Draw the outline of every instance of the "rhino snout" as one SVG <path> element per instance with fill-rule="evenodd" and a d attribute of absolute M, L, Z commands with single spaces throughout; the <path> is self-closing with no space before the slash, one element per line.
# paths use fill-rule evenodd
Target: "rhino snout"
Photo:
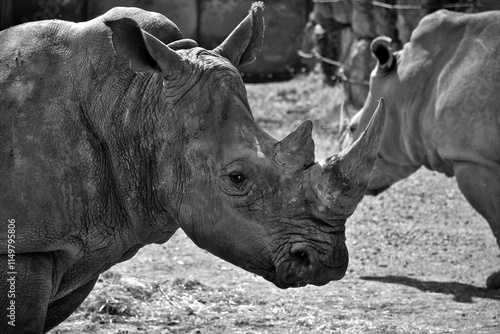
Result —
<path fill-rule="evenodd" d="M 345 244 L 339 245 L 332 250 L 332 254 L 326 255 L 321 254 L 309 244 L 305 243 L 296 243 L 291 246 L 286 259 L 276 270 L 276 276 L 275 285 L 281 288 L 298 287 L 306 286 L 307 284 L 311 284 L 319 286 L 326 284 L 333 280 L 340 280 L 345 274 L 348 263 L 348 254 Z"/>

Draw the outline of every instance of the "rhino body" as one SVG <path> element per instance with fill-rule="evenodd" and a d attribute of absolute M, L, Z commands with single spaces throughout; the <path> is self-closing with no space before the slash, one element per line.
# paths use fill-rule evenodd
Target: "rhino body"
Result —
<path fill-rule="evenodd" d="M 389 39 L 381 37 L 372 43 L 371 50 L 378 63 L 371 75 L 370 92 L 363 107 L 349 122 L 343 121 L 341 147 L 346 146 L 360 135 L 363 125 L 367 123 L 372 113 L 370 109 L 382 95 L 387 99 L 387 115 L 384 133 L 375 170 L 371 176 L 367 193 L 376 194 L 386 189 L 397 181 L 405 178 L 423 166 L 456 178 L 459 188 L 473 207 L 487 220 L 500 247 L 500 42 L 498 38 L 500 31 L 500 12 L 495 11 L 478 14 L 462 14 L 441 10 L 424 18 L 413 33 L 410 40 L 401 51 L 391 52 Z M 495 272 L 487 279 L 487 287 L 500 289 L 500 272 Z"/>
<path fill-rule="evenodd" d="M 314 159 L 314 143 L 311 136 L 312 123 L 308 120 L 281 141 L 277 141 L 258 127 L 253 118 L 237 67 L 251 62 L 262 44 L 263 30 L 262 4 L 255 4 L 248 15 L 223 43 L 213 50 L 200 49 L 194 41 L 185 39 L 175 25 L 162 15 L 133 8 L 116 8 L 93 20 L 79 24 L 54 20 L 25 24 L 0 32 L 0 216 L 3 228 L 0 238 L 0 256 L 4 265 L 0 266 L 1 317 L 0 332 L 35 333 L 46 332 L 68 317 L 90 293 L 100 273 L 117 263 L 129 259 L 145 244 L 166 242 L 179 227 L 199 246 L 232 263 L 261 276 L 282 288 L 324 284 L 342 278 L 347 267 L 348 257 L 343 225 L 363 196 L 375 160 L 385 113 L 382 104 L 362 139 L 343 152 L 317 164 Z"/>

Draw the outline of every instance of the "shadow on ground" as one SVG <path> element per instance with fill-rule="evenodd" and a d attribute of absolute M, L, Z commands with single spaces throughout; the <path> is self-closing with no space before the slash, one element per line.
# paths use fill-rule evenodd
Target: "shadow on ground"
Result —
<path fill-rule="evenodd" d="M 446 282 L 424 281 L 403 276 L 362 276 L 361 279 L 369 281 L 377 281 L 385 283 L 399 284 L 413 287 L 425 292 L 431 292 L 454 295 L 454 301 L 465 303 L 473 303 L 472 297 L 490 299 L 496 300 L 500 301 L 500 290 L 491 290 L 489 289 L 476 287 L 471 285 L 454 282 Z"/>

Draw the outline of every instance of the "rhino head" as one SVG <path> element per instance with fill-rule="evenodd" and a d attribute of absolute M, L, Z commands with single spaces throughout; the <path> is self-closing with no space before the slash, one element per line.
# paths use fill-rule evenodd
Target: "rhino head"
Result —
<path fill-rule="evenodd" d="M 221 45 L 211 51 L 199 47 L 192 41 L 183 40 L 166 45 L 140 28 L 129 18 L 106 23 L 112 30 L 113 45 L 117 54 L 128 61 L 133 71 L 155 73 L 163 78 L 163 86 L 158 96 L 164 109 L 150 117 L 154 120 L 154 128 L 150 129 L 155 139 L 153 152 L 156 169 L 152 182 L 154 191 L 153 197 L 196 244 L 215 255 L 244 269 L 262 276 L 281 288 L 303 286 L 309 284 L 322 285 L 344 276 L 348 263 L 348 253 L 345 243 L 344 224 L 362 198 L 376 157 L 385 113 L 382 103 L 361 137 L 346 150 L 319 163 L 315 162 L 311 121 L 306 121 L 282 140 L 277 141 L 260 128 L 253 119 L 243 82 L 236 68 L 254 60 L 254 52 L 260 49 L 263 37 L 262 5 L 258 3 L 253 5 L 249 14 Z"/>
<path fill-rule="evenodd" d="M 369 92 L 362 108 L 352 118 L 344 103 L 341 105 L 340 120 L 340 131 L 339 143 L 340 149 L 346 148 L 355 140 L 359 138 L 372 116 L 379 98 L 386 97 L 388 101 L 387 106 L 387 115 L 385 129 L 381 142 L 375 167 L 371 175 L 366 194 L 376 195 L 382 192 L 398 181 L 407 177 L 418 169 L 420 165 L 416 165 L 408 158 L 407 147 L 414 144 L 405 142 L 400 125 L 401 119 L 399 112 L 404 110 L 398 104 L 400 100 L 406 98 L 405 93 L 397 91 L 401 85 L 398 75 L 398 65 L 397 58 L 393 52 L 391 46 L 392 42 L 390 38 L 382 36 L 373 40 L 370 46 L 372 55 L 376 61 L 376 65 L 371 74 Z"/>

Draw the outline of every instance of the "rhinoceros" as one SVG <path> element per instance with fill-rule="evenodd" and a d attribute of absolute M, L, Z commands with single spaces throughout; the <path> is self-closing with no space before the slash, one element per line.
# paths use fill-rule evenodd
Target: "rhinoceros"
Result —
<path fill-rule="evenodd" d="M 0 237 L 1 320 L 0 332 L 37 333 L 46 332 L 67 318 L 89 294 L 101 273 L 117 263 L 131 258 L 143 246 L 153 243 L 164 243 L 180 228 L 200 247 L 229 262 L 265 278 L 280 288 L 320 285 L 343 278 L 348 264 L 348 253 L 345 244 L 345 223 L 363 197 L 376 157 L 385 115 L 382 103 L 362 138 L 344 151 L 319 162 L 315 162 L 312 122 L 308 120 L 279 142 L 261 129 L 253 118 L 243 82 L 237 68 L 254 60 L 263 38 L 262 4 L 255 3 L 245 18 L 223 42 L 212 51 L 198 47 L 195 41 L 185 39 L 175 25 L 162 15 L 133 8 L 115 8 L 88 22 L 76 23 L 53 20 L 20 25 L 0 32 L 0 216 L 3 228 Z"/>
<path fill-rule="evenodd" d="M 423 166 L 451 177 L 455 176 L 460 189 L 474 209 L 487 220 L 500 247 L 500 94 L 500 18 L 500 12 L 495 11 L 478 14 L 463 14 L 442 10 L 424 18 L 413 33 L 410 40 L 401 51 L 391 52 L 389 38 L 379 37 L 371 43 L 371 52 L 378 62 L 370 77 L 370 91 L 362 109 L 350 120 L 344 105 L 341 135 L 341 147 L 345 147 L 354 139 L 358 138 L 373 113 L 371 109 L 379 97 L 385 97 L 387 102 L 387 114 L 384 133 L 375 170 L 371 175 L 367 193 L 375 195 L 386 189 L 396 182 L 409 176 Z M 487 288 L 500 289 L 500 270 L 491 274 L 486 281 Z"/>

